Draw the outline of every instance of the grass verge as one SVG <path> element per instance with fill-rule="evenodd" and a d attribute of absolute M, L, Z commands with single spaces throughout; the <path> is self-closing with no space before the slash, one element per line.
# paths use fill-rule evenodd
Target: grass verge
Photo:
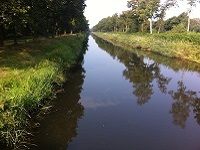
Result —
<path fill-rule="evenodd" d="M 200 45 L 199 41 L 200 37 L 200 34 L 194 33 L 174 34 L 170 33 L 154 34 L 152 35 L 148 34 L 144 34 L 136 33 L 138 34 L 117 33 L 107 33 L 95 32 L 93 34 L 110 42 L 115 43 L 117 42 L 131 47 L 134 48 L 150 51 L 159 54 L 169 57 L 176 58 L 184 59 L 199 63 L 200 63 Z"/>
<path fill-rule="evenodd" d="M 0 116 L 0 134 L 1 142 L 5 143 L 16 149 L 24 145 L 23 143 L 27 135 L 26 126 L 30 117 L 30 114 L 36 109 L 40 107 L 45 99 L 49 99 L 54 97 L 56 92 L 55 89 L 55 85 L 61 85 L 66 80 L 64 74 L 64 70 L 68 69 L 75 64 L 78 58 L 83 52 L 83 43 L 86 37 L 80 34 L 81 35 L 76 35 L 63 37 L 52 39 L 43 39 L 32 41 L 28 43 L 24 44 L 20 44 L 16 46 L 10 45 L 4 47 L 0 47 Z"/>

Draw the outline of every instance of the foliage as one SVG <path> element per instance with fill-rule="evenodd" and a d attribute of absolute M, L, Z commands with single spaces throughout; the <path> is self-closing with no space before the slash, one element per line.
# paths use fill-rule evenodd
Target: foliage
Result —
<path fill-rule="evenodd" d="M 137 17 L 133 15 L 131 11 L 126 11 L 122 13 L 123 14 L 117 16 L 116 14 L 111 17 L 104 18 L 96 25 L 92 28 L 92 31 L 97 32 L 138 32 L 140 27 L 140 23 L 137 18 Z M 170 18 L 164 21 L 160 22 L 161 20 L 154 22 L 153 26 L 156 32 L 157 30 L 158 34 L 159 32 L 170 31 L 172 30 L 172 32 L 185 32 L 187 31 L 187 13 L 183 13 L 179 15 L 180 16 Z M 190 28 L 191 31 L 200 32 L 200 23 L 199 19 L 195 18 L 197 19 L 191 19 L 191 23 Z M 144 31 L 147 31 L 149 25 L 146 21 L 143 25 Z M 178 28 L 179 30 L 179 31 L 177 30 Z M 115 19 L 115 24 L 114 22 Z"/>
<path fill-rule="evenodd" d="M 18 0 L 10 0 L 8 1 L 4 0 L 0 2 L 0 13 L 1 11 L 0 20 L 0 33 L 6 34 L 0 38 L 1 42 L 7 38 L 14 37 L 16 43 L 16 37 L 21 36 L 31 36 L 35 38 L 40 36 L 44 36 L 48 37 L 50 36 L 54 37 L 62 34 L 82 32 L 88 30 L 88 22 L 83 14 L 85 7 L 85 0 L 32 0 L 28 1 Z"/>
<path fill-rule="evenodd" d="M 176 33 L 182 33 L 186 32 L 186 28 L 184 24 L 182 23 L 179 24 L 175 26 L 173 26 L 172 30 L 169 32 Z"/>
<path fill-rule="evenodd" d="M 177 5 L 177 1 L 171 0 L 165 0 L 165 1 L 162 5 L 161 3 L 158 9 L 158 12 L 156 14 L 156 18 L 158 18 L 157 24 L 159 25 L 157 25 L 158 31 L 159 34 L 164 23 L 164 18 L 166 14 L 166 11 L 170 8 L 176 5 Z"/>
<path fill-rule="evenodd" d="M 141 30 L 143 33 L 144 29 L 144 24 L 149 18 L 152 22 L 152 20 L 158 10 L 160 2 L 160 0 L 132 0 L 128 1 L 128 7 L 131 8 L 134 15 L 137 16 L 138 19 L 141 24 Z M 151 30 L 152 32 L 152 29 L 150 26 Z"/>
<path fill-rule="evenodd" d="M 25 45 L 19 45 L 13 49 L 13 47 L 9 46 L 2 50 L 1 48 L 0 73 L 1 78 L 0 81 L 0 132 L 1 141 L 13 146 L 15 148 L 21 144 L 23 144 L 24 137 L 26 137 L 27 131 L 25 125 L 27 125 L 27 122 L 32 111 L 36 109 L 42 105 L 44 100 L 48 98 L 53 98 L 56 92 L 55 85 L 59 86 L 65 81 L 64 70 L 69 69 L 69 67 L 76 63 L 76 61 L 81 54 L 82 56 L 83 44 L 85 37 L 82 35 L 76 35 L 59 38 L 44 40 L 39 40 L 30 42 Z"/>
<path fill-rule="evenodd" d="M 194 45 L 200 45 L 200 40 L 199 42 L 200 34 L 198 33 L 180 33 L 182 34 L 178 33 L 170 33 L 166 34 L 157 34 L 153 37 L 161 38 L 165 40 L 167 40 L 179 42 L 189 42 L 193 44 Z"/>
<path fill-rule="evenodd" d="M 99 21 L 99 23 L 92 28 L 92 31 L 111 32 L 118 31 L 122 32 L 137 31 L 138 31 L 138 26 L 137 28 L 138 23 L 137 19 L 134 17 L 131 11 L 125 11 L 120 15 L 115 14 L 111 17 L 103 18 L 103 19 Z"/>
<path fill-rule="evenodd" d="M 164 2 L 157 0 L 150 0 L 146 1 L 142 0 L 131 0 L 127 2 L 128 7 L 132 9 L 130 10 L 124 11 L 120 14 L 114 14 L 114 15 L 110 17 L 110 16 L 99 21 L 99 23 L 92 28 L 92 31 L 97 32 L 136 32 L 140 31 L 147 32 L 150 28 L 150 34 L 154 31 L 158 32 L 158 33 L 173 30 L 172 32 L 175 32 L 176 28 L 181 27 L 181 29 L 185 29 L 184 33 L 186 30 L 187 32 L 188 16 L 188 12 L 184 12 L 178 16 L 175 16 L 165 20 L 164 19 L 167 10 L 172 7 L 178 6 L 178 4 L 176 0 L 165 0 Z M 194 19 L 190 19 L 190 31 L 199 32 L 200 30 L 200 25 L 199 20 L 200 19 L 196 18 Z M 199 1 L 195 1 L 192 5 L 192 6 L 198 2 Z M 190 6 L 190 3 L 188 3 L 188 6 Z"/>
<path fill-rule="evenodd" d="M 175 16 L 171 18 L 169 18 L 169 19 L 165 21 L 164 28 L 164 30 L 169 31 L 173 29 L 173 27 L 179 25 L 181 23 L 183 23 L 185 26 L 186 28 L 187 20 L 187 13 L 183 13 L 178 16 L 176 18 Z"/>

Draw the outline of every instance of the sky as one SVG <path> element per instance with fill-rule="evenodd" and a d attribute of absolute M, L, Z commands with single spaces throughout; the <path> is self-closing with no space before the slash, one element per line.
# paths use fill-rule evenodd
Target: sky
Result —
<path fill-rule="evenodd" d="M 86 0 L 86 4 L 87 6 L 84 13 L 87 19 L 88 21 L 89 19 L 90 28 L 91 28 L 99 22 L 100 20 L 109 16 L 111 16 L 116 13 L 121 14 L 123 10 L 124 11 L 128 10 L 127 5 L 127 0 Z M 187 2 L 185 1 L 181 2 L 179 2 L 179 7 L 173 8 L 169 10 L 168 11 L 166 17 L 167 18 L 174 17 L 172 16 L 177 16 L 188 9 Z M 191 13 L 191 18 L 200 18 L 200 4 L 198 3 L 196 7 L 193 10 L 192 15 Z"/>

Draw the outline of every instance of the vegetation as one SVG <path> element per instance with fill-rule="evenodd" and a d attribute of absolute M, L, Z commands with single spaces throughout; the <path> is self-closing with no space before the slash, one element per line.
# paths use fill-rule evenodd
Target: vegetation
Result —
<path fill-rule="evenodd" d="M 51 37 L 57 36 L 68 33 L 75 33 L 85 31 L 88 29 L 88 22 L 85 17 L 83 13 L 85 8 L 85 0 L 30 0 L 26 1 L 22 0 L 1 0 L 0 5 L 0 46 L 4 44 L 4 40 L 12 38 L 16 44 L 17 42 L 17 37 L 22 37 L 30 36 L 34 38 L 37 38 L 41 36 L 46 37 L 53 36 Z"/>
<path fill-rule="evenodd" d="M 161 32 L 168 32 L 172 30 L 173 34 L 175 32 L 185 32 L 190 31 L 199 32 L 200 30 L 200 23 L 199 18 L 194 19 L 190 19 L 189 15 L 190 15 L 191 9 L 200 1 L 192 0 L 188 0 L 188 6 L 190 10 L 189 12 L 184 12 L 178 16 L 173 17 L 166 20 L 164 20 L 164 18 L 166 14 L 166 12 L 170 7 L 177 6 L 177 1 L 175 0 L 167 0 L 163 3 L 162 4 L 160 0 L 150 0 L 146 1 L 142 0 L 130 0 L 132 1 L 128 1 L 128 7 L 132 9 L 131 10 L 125 11 L 118 15 L 119 14 L 114 14 L 114 15 L 110 17 L 110 16 L 99 21 L 99 23 L 92 28 L 93 33 L 94 32 L 132 32 L 149 32 L 149 29 L 151 34 L 154 32 L 160 33 Z M 181 28 L 182 29 L 178 30 L 177 29 Z"/>
<path fill-rule="evenodd" d="M 95 32 L 123 32 L 134 33 L 139 32 L 142 30 L 146 33 L 149 29 L 150 24 L 148 22 L 144 22 L 143 27 L 143 29 L 139 29 L 141 28 L 137 19 L 132 17 L 131 12 L 132 11 L 126 11 L 128 12 L 124 12 L 120 15 L 115 14 L 111 17 L 108 17 L 103 19 L 96 25 L 92 28 L 92 31 Z M 177 33 L 181 33 L 186 32 L 187 28 L 187 13 L 183 13 L 176 17 L 177 16 L 175 16 L 164 21 L 164 20 L 153 21 L 152 25 L 153 29 L 152 32 L 155 33 L 163 33 L 168 32 Z M 198 18 L 194 19 L 190 19 L 190 31 L 196 32 L 200 32 L 200 19 Z"/>
<path fill-rule="evenodd" d="M 189 12 L 184 12 L 178 16 L 175 16 L 166 20 L 164 20 L 167 11 L 170 7 L 177 6 L 177 0 L 165 0 L 163 3 L 159 0 L 150 0 L 146 1 L 142 0 L 131 0 L 127 2 L 127 6 L 132 10 L 125 11 L 119 15 L 115 14 L 111 17 L 104 18 L 96 25 L 91 29 L 98 36 L 109 41 L 114 42 L 119 42 L 130 46 L 134 48 L 138 48 L 150 51 L 164 55 L 164 56 L 173 57 L 190 60 L 195 62 L 200 63 L 200 41 L 199 43 L 200 35 L 198 32 L 200 31 L 200 18 L 190 19 L 190 14 L 194 6 L 200 1 L 196 0 L 187 0 L 188 8 Z M 146 34 L 149 30 L 152 35 Z M 108 32 L 106 33 L 99 33 L 97 32 Z M 186 32 L 188 31 L 194 31 L 192 32 Z M 113 33 L 107 33 L 111 31 Z M 129 34 L 133 32 L 135 34 Z"/>
<path fill-rule="evenodd" d="M 84 16 L 85 0 L 31 0 L 27 1 L 21 0 L 1 0 L 0 5 L 0 88 L 0 135 L 1 141 L 15 148 L 26 139 L 23 139 L 27 133 L 25 127 L 32 111 L 40 107 L 45 99 L 54 97 L 56 92 L 56 87 L 61 85 L 65 81 L 65 77 L 63 71 L 75 64 L 79 56 L 82 55 L 82 48 L 85 37 L 83 34 L 75 34 L 78 33 L 88 32 L 88 22 Z M 60 37 L 58 38 L 52 39 L 55 37 Z M 70 32 L 71 36 L 68 35 Z"/>
<path fill-rule="evenodd" d="M 131 46 L 133 48 L 141 49 L 154 52 L 165 56 L 178 58 L 185 59 L 199 63 L 200 63 L 200 44 L 198 40 L 200 38 L 200 34 L 193 33 L 177 34 L 166 33 L 160 34 L 152 34 L 154 35 L 147 34 L 143 34 L 139 33 L 135 34 L 119 33 L 105 33 L 95 32 L 94 34 L 101 38 L 102 38 L 108 41 L 116 43 L 116 42 L 121 43 L 125 45 Z"/>
<path fill-rule="evenodd" d="M 83 52 L 83 45 L 85 36 L 81 34 L 79 35 L 74 35 L 52 39 L 35 40 L 30 42 L 26 44 L 20 44 L 14 47 L 11 45 L 0 48 L 0 77 L 0 123 L 0 133 L 1 141 L 16 148 L 22 144 L 23 146 L 23 141 L 26 136 L 27 132 L 25 126 L 30 118 L 30 115 L 32 112 L 43 104 L 43 100 L 47 99 L 54 97 L 56 92 L 55 85 L 60 86 L 66 80 L 64 74 L 64 70 L 69 69 L 72 65 L 76 63 L 78 58 Z"/>

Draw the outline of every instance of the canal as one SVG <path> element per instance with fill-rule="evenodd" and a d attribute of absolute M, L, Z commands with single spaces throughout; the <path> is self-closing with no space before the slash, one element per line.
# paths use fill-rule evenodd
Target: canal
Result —
<path fill-rule="evenodd" d="M 33 143 L 38 146 L 34 146 L 30 149 L 67 150 L 200 150 L 200 66 L 196 64 L 179 60 L 171 59 L 148 53 L 138 52 L 140 51 L 131 52 L 95 37 L 89 36 L 88 47 L 82 64 L 73 69 L 68 77 L 69 81 L 64 86 L 64 93 L 61 93 L 55 101 L 51 112 L 40 116 L 37 121 L 40 126 L 34 129 Z"/>

